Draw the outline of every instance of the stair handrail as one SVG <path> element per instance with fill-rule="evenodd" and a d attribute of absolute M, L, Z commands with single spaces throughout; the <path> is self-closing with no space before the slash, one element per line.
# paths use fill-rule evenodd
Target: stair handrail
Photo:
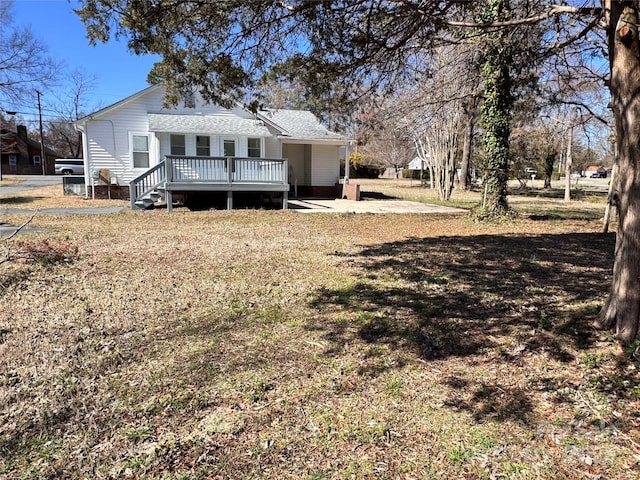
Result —
<path fill-rule="evenodd" d="M 146 195 L 157 189 L 160 186 L 166 184 L 166 162 L 163 160 L 137 177 L 130 181 L 129 185 L 130 191 L 130 200 L 132 209 L 136 209 L 136 202 L 142 199 Z"/>

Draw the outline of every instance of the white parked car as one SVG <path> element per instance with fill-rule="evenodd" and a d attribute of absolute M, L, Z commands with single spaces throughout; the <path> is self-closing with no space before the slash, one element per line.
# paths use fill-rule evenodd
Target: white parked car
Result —
<path fill-rule="evenodd" d="M 55 162 L 55 173 L 65 175 L 84 175 L 84 159 L 56 159 Z"/>

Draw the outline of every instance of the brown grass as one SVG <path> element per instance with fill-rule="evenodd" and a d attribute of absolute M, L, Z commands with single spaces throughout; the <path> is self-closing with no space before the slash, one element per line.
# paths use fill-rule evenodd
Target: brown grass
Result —
<path fill-rule="evenodd" d="M 622 353 L 609 335 L 589 329 L 605 297 L 615 235 L 601 235 L 601 223 L 590 215 L 546 215 L 532 198 L 521 211 L 533 211 L 508 224 L 476 225 L 461 217 L 410 215 L 301 214 L 281 211 L 131 212 L 105 216 L 36 216 L 32 223 L 48 232 L 17 236 L 3 246 L 11 261 L 0 263 L 0 478 L 145 478 L 154 479 L 275 478 L 308 479 L 512 478 L 523 479 L 573 478 L 632 479 L 640 474 L 640 381 L 634 352 Z M 24 215 L 3 218 L 17 224 Z"/>
<path fill-rule="evenodd" d="M 128 206 L 130 202 L 121 200 L 95 199 L 97 200 L 87 199 L 82 196 L 69 196 L 64 195 L 61 184 L 39 188 L 34 190 L 8 195 L 0 195 L 0 208 L 40 209 L 49 208 L 84 208 L 99 207 Z"/>

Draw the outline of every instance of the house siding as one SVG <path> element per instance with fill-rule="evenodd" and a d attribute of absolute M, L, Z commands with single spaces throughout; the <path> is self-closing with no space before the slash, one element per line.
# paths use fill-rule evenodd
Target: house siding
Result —
<path fill-rule="evenodd" d="M 113 186 L 126 186 L 146 169 L 133 169 L 130 151 L 131 134 L 149 134 L 149 167 L 154 166 L 170 153 L 170 129 L 175 125 L 182 126 L 174 133 L 185 135 L 186 155 L 196 155 L 196 135 L 208 135 L 211 140 L 210 156 L 219 156 L 223 155 L 223 139 L 234 139 L 236 143 L 236 156 L 243 157 L 248 155 L 248 138 L 262 138 L 262 158 L 287 158 L 296 174 L 298 185 L 325 187 L 334 187 L 339 178 L 338 146 L 314 144 L 314 140 L 305 141 L 303 137 L 294 143 L 283 145 L 283 132 L 267 121 L 262 121 L 251 113 L 240 108 L 230 110 L 214 105 L 209 105 L 199 102 L 196 108 L 179 107 L 168 109 L 163 108 L 164 88 L 151 88 L 96 113 L 78 122 L 84 136 L 83 149 L 86 158 L 85 173 L 88 192 L 100 170 L 109 170 Z M 221 125 L 247 125 L 246 120 L 256 120 L 252 127 L 258 130 L 237 130 L 243 134 L 233 135 L 216 134 L 213 129 L 206 133 L 189 130 L 206 128 L 197 122 L 182 121 L 178 118 L 171 118 L 171 115 L 210 115 L 229 119 Z M 150 132 L 150 120 L 153 124 L 154 132 Z M 261 136 L 257 134 L 260 128 L 264 129 Z"/>
<path fill-rule="evenodd" d="M 265 150 L 264 155 L 267 158 L 283 158 L 283 154 L 282 147 L 279 140 L 274 137 L 268 137 L 264 139 L 264 146 Z"/>
<path fill-rule="evenodd" d="M 311 184 L 317 186 L 333 186 L 339 182 L 339 147 L 332 145 L 311 145 L 313 161 L 311 163 Z"/>
<path fill-rule="evenodd" d="M 135 133 L 143 134 L 148 133 L 148 124 L 147 113 L 149 109 L 154 107 L 158 99 L 156 95 L 145 95 L 134 102 L 130 102 L 111 112 L 108 119 L 97 119 L 88 121 L 86 127 L 86 133 L 89 153 L 87 175 L 91 176 L 101 169 L 108 169 L 113 180 L 119 185 L 125 185 L 145 169 L 133 169 L 129 151 L 130 134 Z M 151 135 L 149 147 L 150 151 L 150 166 L 157 164 L 158 152 L 157 143 Z"/>

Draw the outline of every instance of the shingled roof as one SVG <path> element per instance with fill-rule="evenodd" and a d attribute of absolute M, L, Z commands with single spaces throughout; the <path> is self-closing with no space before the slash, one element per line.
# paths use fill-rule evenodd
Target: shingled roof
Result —
<path fill-rule="evenodd" d="M 149 130 L 156 132 L 189 133 L 224 135 L 242 135 L 259 137 L 271 135 L 269 131 L 262 121 L 255 119 L 242 118 L 231 116 L 204 115 L 192 114 L 187 115 L 183 114 L 148 114 L 149 122 Z"/>
<path fill-rule="evenodd" d="M 316 116 L 310 111 L 281 109 L 275 109 L 260 112 L 261 116 L 265 117 L 284 130 L 283 136 L 299 139 L 322 140 L 345 140 L 344 136 L 326 129 L 318 120 Z"/>

